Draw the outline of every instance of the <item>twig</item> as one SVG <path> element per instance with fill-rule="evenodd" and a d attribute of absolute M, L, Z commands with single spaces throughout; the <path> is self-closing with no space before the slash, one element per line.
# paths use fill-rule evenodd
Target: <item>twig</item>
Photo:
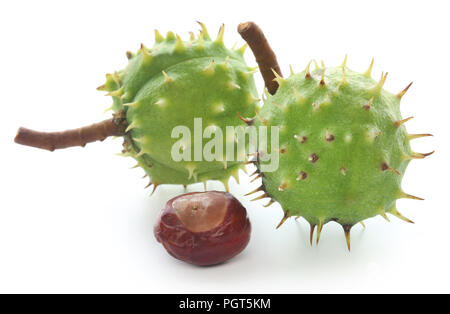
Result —
<path fill-rule="evenodd" d="M 249 45 L 255 57 L 267 88 L 270 94 L 274 95 L 278 88 L 278 83 L 274 80 L 275 76 L 272 69 L 278 73 L 282 78 L 282 74 L 275 55 L 262 31 L 257 24 L 253 22 L 239 23 L 238 31 L 242 37 Z"/>
<path fill-rule="evenodd" d="M 119 136 L 124 135 L 127 124 L 124 113 L 120 112 L 113 115 L 113 118 L 87 126 L 61 132 L 42 132 L 31 130 L 26 128 L 20 127 L 14 140 L 16 143 L 52 151 L 59 149 L 76 146 L 84 147 L 88 143 L 97 141 L 101 141 L 110 136 Z"/>

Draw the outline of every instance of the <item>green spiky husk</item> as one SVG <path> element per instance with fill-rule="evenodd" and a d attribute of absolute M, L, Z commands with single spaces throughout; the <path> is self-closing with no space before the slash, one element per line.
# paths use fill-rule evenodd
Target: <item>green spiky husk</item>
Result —
<path fill-rule="evenodd" d="M 155 45 L 150 49 L 143 46 L 136 54 L 128 54 L 130 58 L 128 66 L 123 70 L 107 76 L 107 80 L 101 89 L 109 91 L 114 100 L 112 108 L 115 112 L 122 110 L 126 112 L 127 121 L 129 126 L 125 137 L 124 154 L 133 157 L 150 177 L 153 184 L 187 184 L 209 180 L 220 180 L 226 183 L 231 175 L 236 177 L 239 169 L 243 167 L 242 163 L 229 161 L 194 161 L 192 140 L 185 149 L 191 148 L 192 161 L 173 161 L 171 154 L 172 146 L 180 139 L 170 137 L 175 126 L 187 126 L 194 137 L 194 118 L 202 118 L 203 128 L 213 125 L 225 130 L 226 126 L 234 126 L 244 124 L 238 119 L 237 112 L 249 115 L 253 114 L 258 101 L 253 76 L 253 70 L 247 66 L 243 58 L 243 49 L 235 50 L 227 49 L 223 43 L 223 26 L 216 40 L 212 41 L 203 25 L 203 30 L 197 38 L 191 37 L 190 41 L 184 42 L 170 31 L 164 39 L 157 31 Z M 223 152 L 226 144 L 224 139 Z"/>
<path fill-rule="evenodd" d="M 368 73 L 364 74 L 353 72 L 344 65 L 336 68 L 319 68 L 312 72 L 305 70 L 286 79 L 278 78 L 280 87 L 274 96 L 268 95 L 255 125 L 279 126 L 280 134 L 279 144 L 280 156 L 279 169 L 274 172 L 266 172 L 262 174 L 262 183 L 267 196 L 279 202 L 287 216 L 302 216 L 313 226 L 321 226 L 330 221 L 335 221 L 345 226 L 351 226 L 373 216 L 389 213 L 402 218 L 395 206 L 396 200 L 405 196 L 401 188 L 402 178 L 408 164 L 414 154 L 411 150 L 408 135 L 404 126 L 395 122 L 401 120 L 400 107 L 400 97 L 382 89 L 385 77 L 378 82 L 374 81 Z"/>

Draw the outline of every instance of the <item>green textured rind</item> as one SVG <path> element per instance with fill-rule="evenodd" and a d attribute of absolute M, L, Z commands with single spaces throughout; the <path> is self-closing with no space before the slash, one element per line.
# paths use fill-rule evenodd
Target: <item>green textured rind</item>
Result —
<path fill-rule="evenodd" d="M 399 97 L 384 90 L 371 77 L 340 67 L 326 68 L 323 86 L 320 82 L 324 69 L 316 69 L 309 78 L 304 71 L 282 81 L 276 94 L 267 98 L 260 113 L 261 119 L 256 121 L 256 125 L 280 126 L 280 161 L 278 170 L 274 172 L 265 172 L 261 180 L 268 195 L 280 203 L 289 216 L 302 216 L 313 225 L 335 220 L 343 225 L 352 225 L 365 219 L 394 210 L 396 200 L 402 196 L 401 181 L 410 159 L 411 151 L 407 132 L 403 125 L 397 127 L 394 122 L 400 120 Z M 381 169 L 384 162 L 401 174 Z M 316 154 L 319 159 L 313 163 L 310 159 L 311 154 Z M 373 100 L 369 110 L 363 108 L 368 104 L 373 96 Z M 301 171 L 307 174 L 306 179 L 301 176 Z M 302 144 L 303 136 L 308 139 Z"/>
<path fill-rule="evenodd" d="M 244 125 L 237 116 L 238 112 L 245 115 L 253 115 L 258 101 L 251 68 L 246 65 L 243 56 L 243 51 L 226 49 L 221 40 L 212 41 L 207 34 L 201 33 L 199 38 L 184 43 L 170 32 L 166 38 L 156 42 L 153 48 L 149 49 L 143 47 L 130 60 L 126 69 L 108 77 L 104 89 L 113 91 L 113 111 L 125 110 L 129 128 L 127 133 L 125 154 L 136 159 L 150 177 L 153 184 L 187 184 L 209 180 L 219 180 L 226 182 L 230 176 L 236 176 L 239 169 L 243 167 L 242 162 L 209 161 L 174 161 L 171 155 L 172 147 L 180 138 L 171 138 L 173 128 L 177 126 L 186 126 L 190 129 L 192 141 L 194 137 L 194 118 L 202 118 L 203 129 L 213 124 L 225 132 L 226 126 Z M 193 160 L 193 144 L 191 140 L 191 156 Z M 224 155 L 226 142 L 224 137 L 223 149 Z M 203 139 L 204 145 L 210 139 Z"/>

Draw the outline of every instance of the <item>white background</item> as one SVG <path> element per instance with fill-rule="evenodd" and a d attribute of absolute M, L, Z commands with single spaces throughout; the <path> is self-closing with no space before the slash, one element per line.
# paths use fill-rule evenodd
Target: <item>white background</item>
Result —
<path fill-rule="evenodd" d="M 109 1 L 3 1 L 0 5 L 0 89 L 1 93 L 0 234 L 0 292 L 168 292 L 175 293 L 236 292 L 450 292 L 449 211 L 449 126 L 450 112 L 449 89 L 450 53 L 448 36 L 450 4 L 446 1 L 189 1 Z M 104 82 L 104 74 L 124 67 L 126 63 L 125 50 L 138 50 L 140 42 L 152 47 L 154 28 L 164 33 L 170 29 L 188 39 L 188 31 L 198 31 L 197 19 L 206 23 L 213 35 L 222 23 L 226 24 L 225 42 L 230 46 L 237 40 L 243 43 L 236 31 L 239 22 L 254 20 L 262 27 L 276 52 L 283 71 L 287 74 L 290 63 L 296 71 L 302 70 L 310 59 L 324 60 L 326 65 L 338 65 L 348 53 L 348 67 L 363 72 L 375 55 L 374 77 L 378 77 L 382 71 L 390 71 L 385 88 L 395 93 L 414 80 L 414 84 L 401 103 L 403 116 L 416 116 L 406 125 L 411 133 L 431 132 L 435 137 L 414 141 L 413 148 L 419 152 L 437 151 L 424 161 L 412 161 L 402 184 L 405 192 L 424 197 L 426 201 L 401 200 L 398 205 L 400 211 L 417 223 L 411 226 L 393 217 L 389 224 L 380 217 L 366 220 L 367 230 L 357 225 L 352 231 L 352 252 L 347 252 L 341 226 L 330 223 L 323 230 L 320 246 L 311 248 L 308 243 L 309 225 L 304 221 L 288 221 L 279 231 L 274 228 L 283 215 L 279 205 L 263 208 L 264 201 L 251 203 L 243 195 L 257 186 L 256 182 L 251 185 L 242 173 L 240 186 L 231 181 L 231 191 L 247 208 L 253 226 L 252 239 L 246 250 L 236 258 L 220 266 L 200 268 L 172 259 L 154 239 L 153 226 L 159 211 L 167 200 L 183 192 L 182 187 L 164 186 L 149 198 L 142 170 L 129 170 L 133 160 L 113 155 L 121 150 L 121 139 L 51 153 L 14 144 L 13 138 L 19 126 L 51 131 L 81 126 L 108 118 L 103 112 L 112 100 L 94 89 Z M 256 64 L 248 50 L 245 57 L 252 66 Z M 188 191 L 202 190 L 202 185 L 193 185 Z M 207 188 L 223 188 L 212 181 Z M 261 93 L 262 81 L 257 73 L 257 83 Z"/>

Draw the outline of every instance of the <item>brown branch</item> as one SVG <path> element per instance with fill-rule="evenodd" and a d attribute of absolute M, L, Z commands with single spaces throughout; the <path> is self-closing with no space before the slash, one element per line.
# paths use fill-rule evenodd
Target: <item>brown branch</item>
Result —
<path fill-rule="evenodd" d="M 84 147 L 87 143 L 98 141 L 102 141 L 109 136 L 119 136 L 124 135 L 127 124 L 124 113 L 120 112 L 113 115 L 113 118 L 87 126 L 61 132 L 40 132 L 20 127 L 14 140 L 16 143 L 52 151 L 59 149 L 76 146 L 80 146 Z"/>
<path fill-rule="evenodd" d="M 242 37 L 249 45 L 255 57 L 267 88 L 270 94 L 274 95 L 279 86 L 277 82 L 273 80 L 275 76 L 271 69 L 275 70 L 282 78 L 282 74 L 278 64 L 276 56 L 259 26 L 253 22 L 239 23 L 238 31 Z"/>

